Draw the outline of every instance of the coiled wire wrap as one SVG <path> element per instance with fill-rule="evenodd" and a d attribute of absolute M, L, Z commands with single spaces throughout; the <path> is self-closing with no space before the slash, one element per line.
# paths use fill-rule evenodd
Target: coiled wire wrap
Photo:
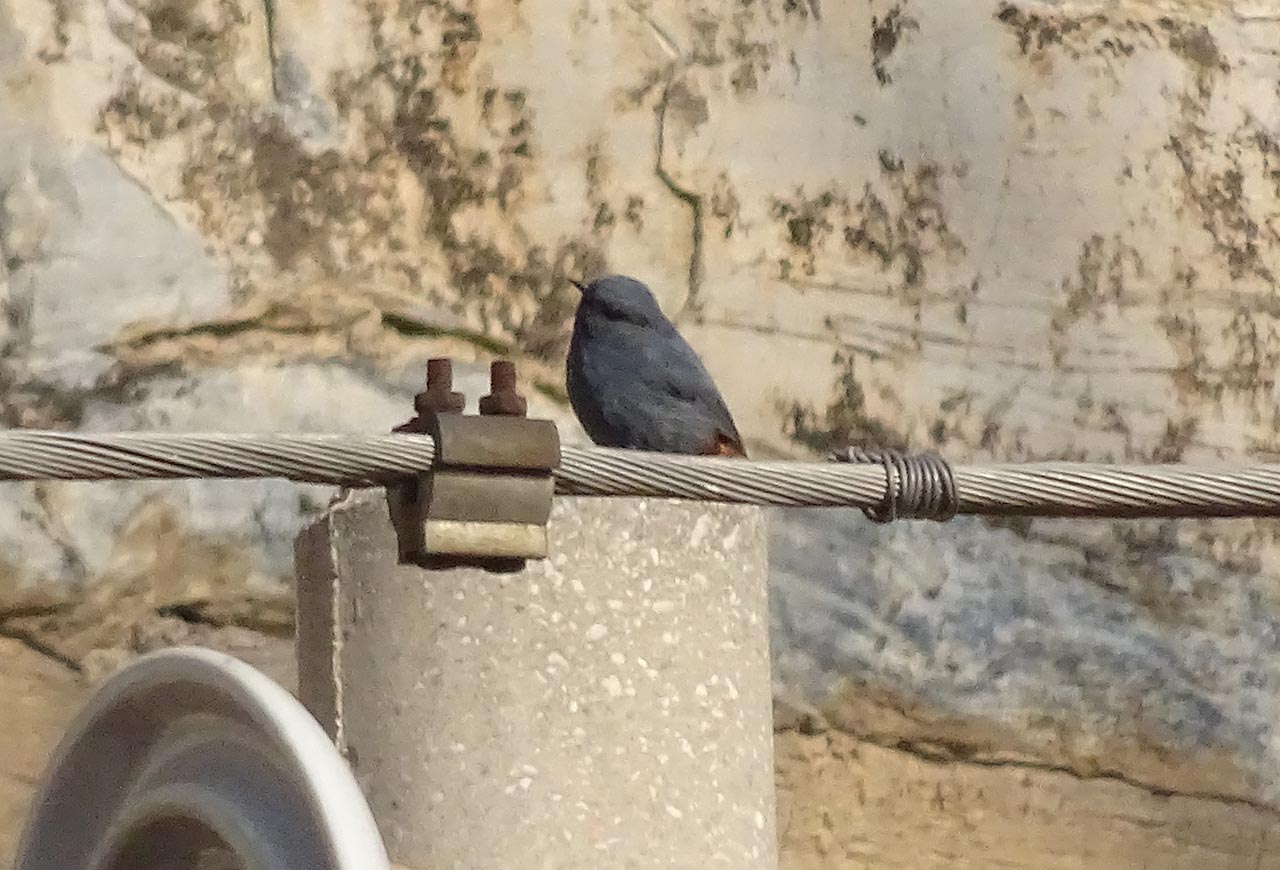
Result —
<path fill-rule="evenodd" d="M 948 462 L 936 452 L 909 454 L 893 450 L 863 450 L 853 446 L 831 454 L 832 461 L 859 463 L 880 464 L 885 470 L 886 485 L 883 503 L 873 508 L 863 508 L 867 517 L 878 523 L 888 523 L 898 519 L 927 519 L 943 522 L 950 520 L 957 514 L 958 500 L 954 474 Z"/>

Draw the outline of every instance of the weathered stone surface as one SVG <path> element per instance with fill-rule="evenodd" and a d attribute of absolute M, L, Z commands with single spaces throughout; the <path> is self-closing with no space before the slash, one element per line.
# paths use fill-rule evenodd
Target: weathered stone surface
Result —
<path fill-rule="evenodd" d="M 1254 591 L 1260 581 L 1250 573 L 1191 555 L 1152 556 L 1147 585 L 1129 589 L 1115 582 L 1112 567 L 1134 559 L 1128 549 L 1158 542 L 1158 527 L 1136 526 L 1127 540 L 1110 538 L 1077 521 L 1057 524 L 1058 542 L 1029 544 L 1025 534 L 974 520 L 882 528 L 852 520 L 841 530 L 815 512 L 797 512 L 775 528 L 770 544 L 775 675 L 781 698 L 803 711 L 818 707 L 820 722 L 890 746 L 907 745 L 940 759 L 1020 763 L 1089 778 L 1117 779 L 1160 792 L 1208 795 L 1280 806 L 1280 757 L 1275 750 L 1280 664 L 1275 655 L 1277 619 Z M 1161 567 L 1174 573 L 1176 585 L 1157 580 Z"/>
<path fill-rule="evenodd" d="M 956 867 L 1042 868 L 1046 869 L 1159 867 L 1177 870 L 1232 870 L 1243 867 L 1271 870 L 1280 866 L 1280 854 L 1273 834 L 1278 818 L 1274 809 L 1209 797 L 1170 795 L 1113 779 L 1078 778 L 1069 772 L 999 763 L 956 761 L 865 741 L 834 731 L 812 734 L 785 730 L 776 737 L 782 865 L 787 870 L 825 870 L 832 867 L 874 870 L 949 870 Z"/>
<path fill-rule="evenodd" d="M 332 0 L 0 0 L 0 424 L 90 428 L 384 430 L 403 419 L 426 357 L 447 353 L 472 362 L 465 388 L 475 398 L 489 356 L 516 354 L 536 412 L 567 422 L 560 368 L 574 294 L 562 279 L 606 267 L 646 277 L 718 377 L 755 455 L 800 455 L 848 440 L 941 447 L 953 458 L 1197 459 L 1280 453 L 1274 394 L 1280 347 L 1273 287 L 1280 264 L 1280 11 L 1269 0 L 1118 0 L 1114 3 L 749 0 L 740 3 Z M 1267 522 L 1027 523 L 869 529 L 859 514 L 802 515 L 776 520 L 775 644 L 782 694 L 838 729 L 984 761 L 997 757 L 1150 787 L 1278 805 L 1276 524 Z M 239 619 L 282 588 L 293 535 L 329 494 L 280 483 L 9 487 L 0 503 L 0 601 L 24 602 L 20 628 L 71 661 L 127 643 L 133 614 L 218 609 Z M 120 601 L 111 624 L 92 615 Z"/>

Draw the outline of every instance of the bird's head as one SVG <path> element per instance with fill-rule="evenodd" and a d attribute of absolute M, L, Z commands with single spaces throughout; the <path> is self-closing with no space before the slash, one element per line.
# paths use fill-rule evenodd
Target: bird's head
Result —
<path fill-rule="evenodd" d="M 641 326 L 658 325 L 667 321 L 652 293 L 646 285 L 633 278 L 620 275 L 611 275 L 596 279 L 585 285 L 577 281 L 571 281 L 583 295 L 578 308 L 580 315 L 584 312 L 602 317 L 608 320 L 628 322 Z"/>

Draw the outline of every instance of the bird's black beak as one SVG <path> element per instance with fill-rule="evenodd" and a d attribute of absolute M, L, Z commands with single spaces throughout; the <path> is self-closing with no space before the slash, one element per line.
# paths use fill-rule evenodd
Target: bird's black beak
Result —
<path fill-rule="evenodd" d="M 586 285 L 576 280 L 569 278 L 571 279 L 567 279 L 571 284 L 577 288 L 580 293 L 585 293 L 586 289 Z"/>

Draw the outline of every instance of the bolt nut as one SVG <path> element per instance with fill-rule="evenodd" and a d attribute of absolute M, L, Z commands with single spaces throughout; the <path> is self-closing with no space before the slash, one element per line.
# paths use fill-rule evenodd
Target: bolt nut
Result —
<path fill-rule="evenodd" d="M 515 390 L 517 381 L 516 368 L 513 362 L 505 359 L 492 362 L 490 369 L 490 394 L 481 398 L 479 402 L 480 414 L 488 416 L 509 416 L 524 417 L 527 413 L 527 400 Z"/>

